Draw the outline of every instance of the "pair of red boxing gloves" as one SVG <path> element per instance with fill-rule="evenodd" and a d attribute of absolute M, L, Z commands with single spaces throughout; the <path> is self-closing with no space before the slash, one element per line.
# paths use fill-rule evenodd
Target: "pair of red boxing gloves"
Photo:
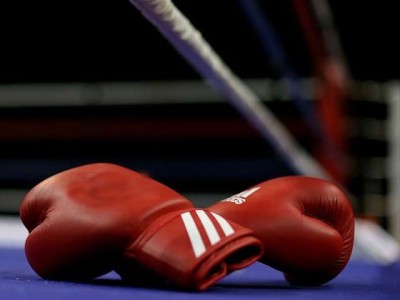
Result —
<path fill-rule="evenodd" d="M 352 207 L 345 194 L 335 185 L 325 180 L 303 176 L 289 176 L 268 180 L 204 209 L 195 207 L 188 199 L 165 185 L 142 174 L 118 165 L 107 163 L 94 163 L 73 168 L 54 175 L 41 182 L 29 191 L 23 200 L 20 210 L 21 220 L 29 232 L 25 245 L 26 256 L 33 270 L 43 278 L 59 280 L 90 280 L 115 270 L 123 279 L 133 282 L 152 275 L 154 279 L 162 279 L 184 289 L 205 290 L 233 271 L 245 268 L 257 260 L 282 272 L 289 283 L 297 285 L 321 285 L 335 278 L 344 268 L 348 262 L 353 248 L 354 232 L 354 219 Z"/>

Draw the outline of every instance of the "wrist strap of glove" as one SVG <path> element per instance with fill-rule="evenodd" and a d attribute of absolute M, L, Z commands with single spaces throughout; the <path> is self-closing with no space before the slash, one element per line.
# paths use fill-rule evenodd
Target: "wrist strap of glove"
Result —
<path fill-rule="evenodd" d="M 253 236 L 251 231 L 208 210 L 198 209 L 191 209 L 167 214 L 154 221 L 127 250 L 126 255 L 130 256 L 143 266 L 152 270 L 159 275 L 183 288 L 201 290 L 206 289 L 233 271 L 244 268 L 255 262 L 261 257 L 263 250 L 261 242 Z"/>

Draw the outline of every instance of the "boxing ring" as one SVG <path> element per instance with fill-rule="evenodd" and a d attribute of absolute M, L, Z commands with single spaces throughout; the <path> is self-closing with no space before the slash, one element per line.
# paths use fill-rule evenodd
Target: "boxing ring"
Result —
<path fill-rule="evenodd" d="M 265 265 L 257 263 L 245 269 L 234 272 L 206 291 L 201 293 L 177 290 L 172 287 L 154 283 L 147 285 L 123 284 L 116 274 L 111 273 L 88 282 L 49 281 L 41 279 L 30 267 L 24 254 L 23 245 L 27 233 L 17 218 L 1 217 L 0 222 L 0 291 L 3 299 L 45 299 L 49 297 L 61 300 L 74 298 L 79 299 L 189 299 L 295 299 L 398 299 L 400 292 L 400 261 L 392 259 L 384 264 L 375 260 L 367 261 L 355 255 L 341 274 L 329 283 L 318 287 L 300 287 L 290 286 L 284 279 L 281 273 Z M 232 104 L 282 158 L 294 173 L 304 174 L 333 180 L 323 167 L 303 149 L 296 142 L 270 111 L 266 109 L 258 95 L 234 74 L 229 69 L 186 18 L 170 1 L 144 1 L 130 0 L 141 12 L 168 40 L 177 50 L 199 73 L 210 86 Z M 396 183 L 399 177 L 397 173 L 400 160 L 396 154 L 400 153 L 398 124 L 392 120 L 400 119 L 396 113 L 400 113 L 399 103 L 400 87 L 397 83 L 390 88 L 391 94 L 389 104 L 393 107 L 389 131 L 393 156 L 389 157 L 390 179 L 388 214 L 392 233 L 400 237 L 400 219 L 394 212 L 399 212 L 398 205 L 399 185 Z M 112 93 L 105 98 L 118 102 L 118 94 Z M 184 102 L 191 98 L 180 95 L 175 100 Z M 292 90 L 292 97 L 301 98 L 298 90 Z M 80 101 L 74 103 L 67 99 L 70 105 L 81 105 Z M 187 91 L 192 94 L 195 90 L 192 85 Z M 213 94 L 213 101 L 220 99 Z M 117 86 L 109 86 L 109 91 Z M 322 133 L 315 131 L 316 137 Z M 309 126 L 315 125 L 315 119 Z M 126 100 L 122 95 L 121 102 Z M 205 91 L 200 88 L 197 92 Z"/>
<path fill-rule="evenodd" d="M 33 299 L 62 299 L 102 299 L 106 300 L 119 299 L 202 299 L 206 300 L 229 299 L 305 299 L 325 299 L 329 300 L 340 299 L 380 299 L 384 300 L 397 299 L 400 292 L 400 262 L 383 265 L 376 263 L 367 263 L 353 258 L 343 272 L 331 282 L 319 287 L 298 287 L 290 286 L 284 279 L 281 273 L 260 263 L 256 263 L 245 269 L 240 270 L 230 274 L 205 292 L 193 292 L 177 290 L 172 287 L 154 284 L 136 286 L 123 284 L 115 273 L 110 273 L 89 282 L 50 281 L 41 279 L 30 267 L 25 257 L 23 246 L 26 231 L 16 218 L 3 218 L 0 222 L 1 231 L 8 233 L 0 235 L 0 291 L 2 299 L 18 300 Z"/>

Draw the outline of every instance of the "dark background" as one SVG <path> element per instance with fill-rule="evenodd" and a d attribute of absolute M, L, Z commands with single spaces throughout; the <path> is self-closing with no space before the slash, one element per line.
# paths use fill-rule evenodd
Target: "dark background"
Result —
<path fill-rule="evenodd" d="M 26 191 L 40 181 L 55 173 L 81 164 L 102 161 L 118 163 L 146 173 L 184 193 L 214 193 L 230 195 L 269 178 L 294 174 L 286 163 L 228 101 L 208 102 L 202 99 L 197 103 L 175 103 L 166 95 L 170 103 L 154 105 L 144 103 L 127 105 L 52 105 L 50 100 L 47 105 L 0 105 L 0 189 Z M 202 79 L 199 75 L 140 13 L 128 0 L 113 0 L 29 1 L 0 1 L 0 85 L 27 83 L 95 83 L 105 81 L 136 81 Z M 353 78 L 362 81 L 384 82 L 400 78 L 399 47 L 397 33 L 399 15 L 395 1 L 343 1 L 329 1 L 347 63 Z M 232 0 L 174 0 L 175 4 L 189 19 L 233 71 L 241 78 L 262 78 L 281 79 L 282 75 L 269 56 L 264 53 L 260 42 L 237 2 Z M 386 103 L 355 100 L 347 110 L 349 125 L 349 190 L 359 198 L 354 205 L 356 212 L 362 214 L 366 212 L 363 196 L 369 194 L 384 194 L 388 191 L 386 179 L 368 179 L 365 171 L 368 158 L 380 158 L 383 164 L 389 152 L 386 139 L 360 135 L 370 119 L 384 123 L 388 115 Z M 293 1 L 283 0 L 259 1 L 282 45 L 291 68 L 301 77 L 313 77 L 312 59 L 294 9 Z M 304 117 L 291 101 L 270 101 L 265 103 L 304 148 L 312 155 L 318 142 L 313 139 Z M 0 211 L 15 213 L 22 198 L 20 194 L 10 197 L 11 208 L 0 207 Z M 381 210 L 367 213 L 381 215 Z"/>
<path fill-rule="evenodd" d="M 113 1 L 98 0 L 42 1 L 1 1 L 0 10 L 1 49 L 0 54 L 0 83 L 88 81 L 143 80 L 182 78 L 198 78 L 197 74 L 177 53 L 152 25 L 127 0 Z M 400 77 L 398 30 L 399 18 L 396 1 L 330 1 L 331 7 L 344 52 L 354 79 L 384 81 Z M 273 67 L 269 58 L 263 53 L 259 42 L 236 1 L 228 0 L 174 0 L 175 4 L 203 34 L 206 39 L 232 69 L 241 77 L 279 77 L 280 75 Z M 309 53 L 294 10 L 292 1 L 284 0 L 262 0 L 261 4 L 280 40 L 293 69 L 301 76 L 310 76 L 312 71 Z"/>

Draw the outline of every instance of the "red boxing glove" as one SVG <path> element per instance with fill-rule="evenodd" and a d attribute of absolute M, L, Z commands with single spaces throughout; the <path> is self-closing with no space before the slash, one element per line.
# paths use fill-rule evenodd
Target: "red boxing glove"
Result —
<path fill-rule="evenodd" d="M 285 273 L 284 274 L 286 279 L 291 283 L 297 285 L 320 285 L 333 279 L 343 270 L 350 258 L 353 247 L 354 235 L 354 217 L 352 207 L 346 195 L 336 185 L 324 180 L 302 176 L 287 176 L 266 181 L 215 204 L 207 208 L 222 216 L 240 224 L 254 231 L 256 235 L 264 244 L 264 255 L 259 261 Z"/>
<path fill-rule="evenodd" d="M 26 256 L 33 269 L 43 278 L 65 280 L 82 280 L 94 278 L 110 272 L 123 261 L 137 263 L 165 279 L 183 288 L 204 290 L 231 272 L 245 267 L 258 260 L 262 253 L 262 244 L 254 237 L 252 232 L 207 210 L 197 209 L 184 197 L 166 186 L 141 174 L 120 166 L 104 163 L 99 163 L 73 168 L 57 174 L 43 181 L 29 191 L 22 203 L 19 216 L 29 232 L 25 245 Z"/>

